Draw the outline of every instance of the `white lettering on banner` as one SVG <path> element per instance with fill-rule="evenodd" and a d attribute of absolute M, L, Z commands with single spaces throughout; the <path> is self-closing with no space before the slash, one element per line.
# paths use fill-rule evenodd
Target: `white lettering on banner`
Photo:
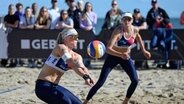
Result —
<path fill-rule="evenodd" d="M 51 49 L 55 49 L 54 48 L 56 45 L 56 40 L 50 40 L 49 43 L 49 47 L 51 47 Z"/>
<path fill-rule="evenodd" d="M 21 49 L 54 49 L 54 48 L 56 45 L 56 40 L 52 39 L 35 39 L 31 41 L 32 40 L 26 39 L 22 39 L 21 42 Z M 84 47 L 84 44 L 85 40 L 78 40 L 77 46 L 76 49 L 78 49 L 78 46 L 81 51 Z"/>
<path fill-rule="evenodd" d="M 176 45 L 176 40 L 172 40 L 171 43 L 171 50 L 177 50 L 178 48 Z"/>
<path fill-rule="evenodd" d="M 143 40 L 143 44 L 144 44 L 146 49 L 150 50 L 151 49 L 150 44 L 151 41 L 149 40 Z M 171 42 L 171 50 L 177 50 L 176 42 L 177 41 L 173 40 Z M 137 50 L 140 50 L 140 46 L 137 42 Z"/>
<path fill-rule="evenodd" d="M 31 46 L 33 47 L 31 48 L 37 49 L 41 49 L 40 44 L 40 40 L 38 39 L 34 40 L 33 39 Z"/>
<path fill-rule="evenodd" d="M 53 49 L 55 47 L 56 41 L 56 40 L 49 39 L 45 39 L 39 40 L 41 39 L 36 39 L 31 42 L 33 50 L 34 49 Z"/>
<path fill-rule="evenodd" d="M 143 44 L 144 44 L 146 49 L 150 50 L 150 40 L 143 40 Z M 137 43 L 137 50 L 140 50 L 140 44 Z"/>
<path fill-rule="evenodd" d="M 83 49 L 84 47 L 85 40 L 78 40 L 78 44 L 76 48 L 77 50 L 78 48 L 79 45 L 79 49 Z"/>
<path fill-rule="evenodd" d="M 44 39 L 41 41 L 41 45 L 42 49 L 48 49 L 48 42 L 46 41 L 49 41 Z"/>

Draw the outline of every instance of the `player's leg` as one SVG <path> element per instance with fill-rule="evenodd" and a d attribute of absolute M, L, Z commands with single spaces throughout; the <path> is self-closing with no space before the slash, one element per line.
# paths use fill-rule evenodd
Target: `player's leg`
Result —
<path fill-rule="evenodd" d="M 60 102 L 59 104 L 82 104 L 82 102 L 78 99 L 80 98 L 78 98 L 71 92 L 67 89 L 63 87 L 58 85 L 56 88 L 56 89 L 58 92 L 59 103 Z"/>
<path fill-rule="evenodd" d="M 114 56 L 108 55 L 105 61 L 101 71 L 100 76 L 97 82 L 90 90 L 84 103 L 82 104 L 87 104 L 87 103 L 95 94 L 102 86 L 105 82 L 108 76 L 111 71 L 118 63 L 120 59 L 120 58 Z"/>
<path fill-rule="evenodd" d="M 127 91 L 126 97 L 124 101 L 124 104 L 128 103 L 128 102 L 130 98 L 134 92 L 138 84 L 138 78 L 136 70 L 134 65 L 132 61 L 132 59 L 127 59 L 129 60 L 122 60 L 120 64 L 128 75 L 131 81 L 131 83 Z"/>

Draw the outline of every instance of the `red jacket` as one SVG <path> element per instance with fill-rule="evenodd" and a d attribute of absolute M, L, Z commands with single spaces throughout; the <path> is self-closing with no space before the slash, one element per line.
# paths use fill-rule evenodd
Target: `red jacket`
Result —
<path fill-rule="evenodd" d="M 162 22 L 157 22 L 156 24 L 156 28 L 165 28 L 172 29 L 173 27 L 172 23 L 166 23 L 166 24 Z"/>
<path fill-rule="evenodd" d="M 180 19 L 180 24 L 183 25 L 184 25 L 184 10 L 181 14 Z"/>

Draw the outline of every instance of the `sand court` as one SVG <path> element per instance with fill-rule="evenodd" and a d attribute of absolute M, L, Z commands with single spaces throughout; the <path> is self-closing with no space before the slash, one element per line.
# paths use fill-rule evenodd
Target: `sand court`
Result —
<path fill-rule="evenodd" d="M 130 104 L 184 104 L 184 69 L 178 70 L 171 70 L 161 69 L 163 70 L 155 69 L 151 69 L 147 70 L 138 70 L 139 82 L 138 86 L 136 90 L 131 99 Z M 46 104 L 40 100 L 35 96 L 34 89 L 35 85 L 35 81 L 41 69 L 35 68 L 31 69 L 31 68 L 22 67 L 10 68 L 2 68 L 1 66 L 0 71 L 0 104 Z M 104 85 L 97 93 L 90 102 L 89 104 L 120 104 L 126 95 L 126 91 L 130 83 L 130 81 L 127 75 L 124 71 L 120 70 L 114 69 L 110 74 L 107 80 Z M 60 80 L 60 85 L 62 85 L 68 89 L 76 95 L 83 101 L 87 95 L 87 94 L 91 87 L 84 85 L 84 80 L 72 71 L 68 71 Z M 95 78 L 98 79 L 100 73 L 100 69 L 91 69 L 90 71 Z"/>

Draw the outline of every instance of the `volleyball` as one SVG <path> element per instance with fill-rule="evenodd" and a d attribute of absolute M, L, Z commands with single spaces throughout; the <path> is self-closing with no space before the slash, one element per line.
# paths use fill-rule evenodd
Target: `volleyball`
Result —
<path fill-rule="evenodd" d="M 87 48 L 87 52 L 90 57 L 97 59 L 97 58 L 101 58 L 105 53 L 106 49 L 104 44 L 102 44 L 104 43 L 98 40 L 93 40 L 95 41 L 91 41 L 88 45 Z"/>

